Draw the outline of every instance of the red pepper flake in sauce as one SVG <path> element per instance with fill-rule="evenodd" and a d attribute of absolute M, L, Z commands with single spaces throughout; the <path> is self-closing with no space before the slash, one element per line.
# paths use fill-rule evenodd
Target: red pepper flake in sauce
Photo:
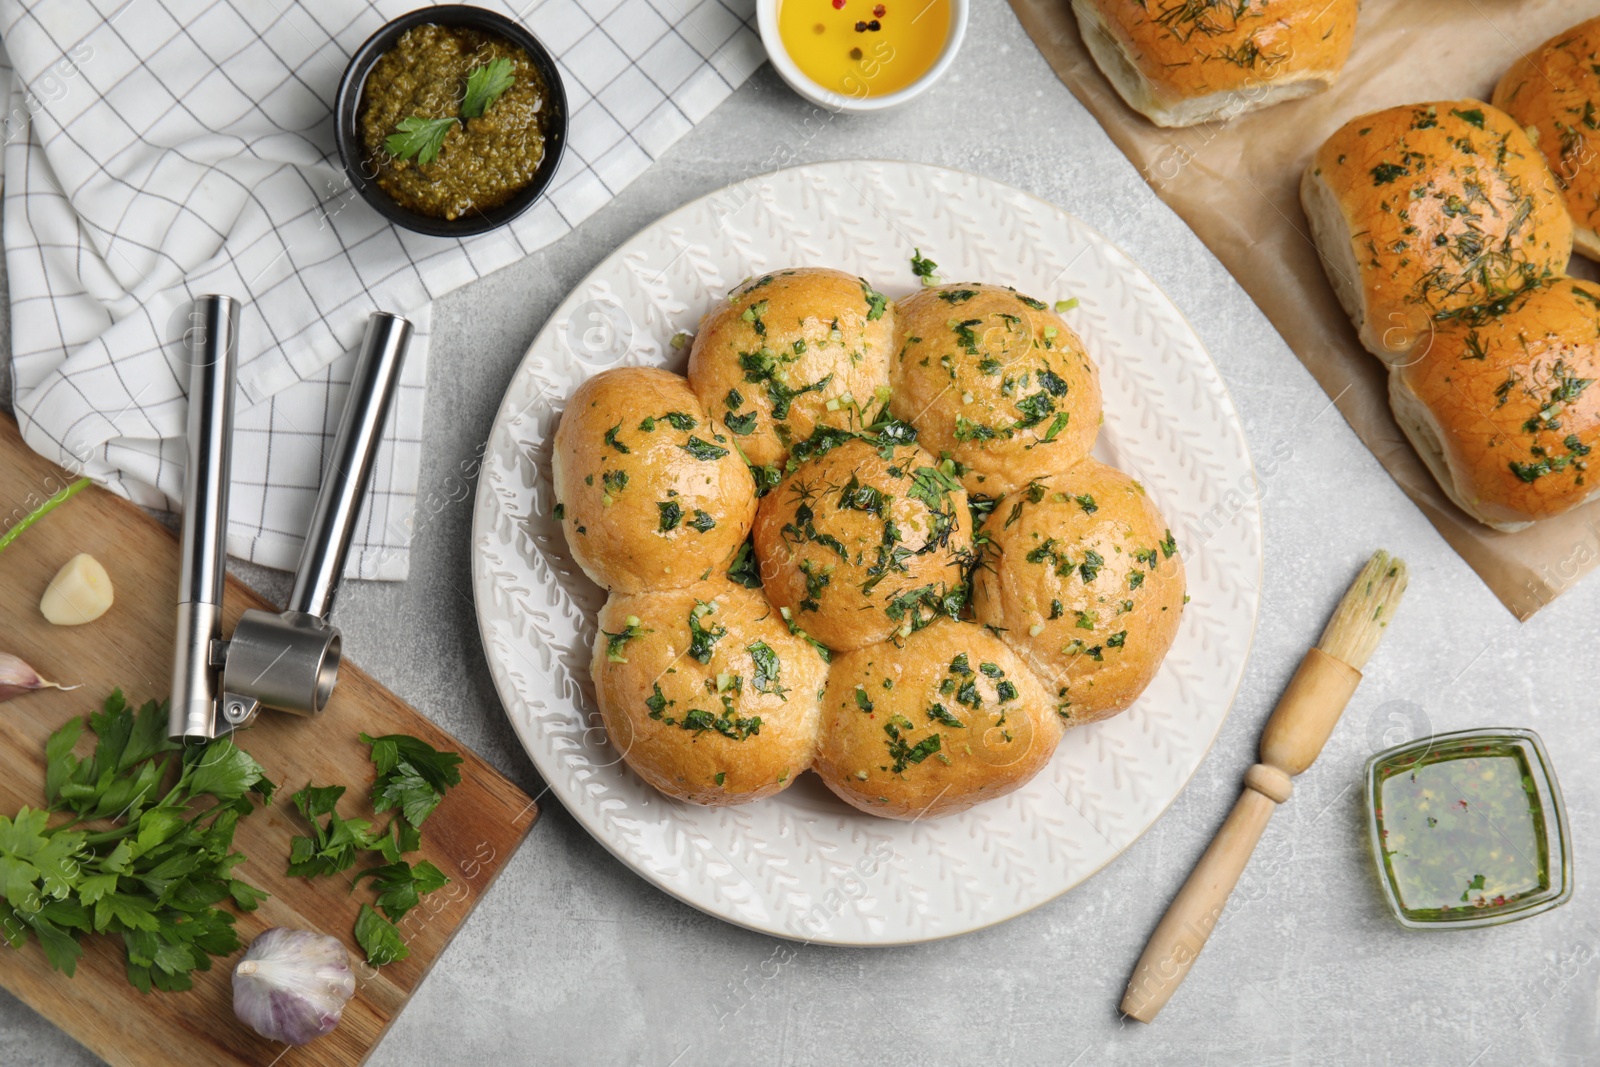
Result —
<path fill-rule="evenodd" d="M 878 4 L 873 9 L 873 15 L 877 18 L 882 19 L 886 14 L 886 7 L 882 4 Z"/>
<path fill-rule="evenodd" d="M 835 10 L 840 10 L 844 8 L 846 0 L 832 0 L 832 5 Z"/>

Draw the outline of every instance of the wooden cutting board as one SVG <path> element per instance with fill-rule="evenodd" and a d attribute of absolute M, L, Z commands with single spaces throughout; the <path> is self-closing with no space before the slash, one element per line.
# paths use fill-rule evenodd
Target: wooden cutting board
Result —
<path fill-rule="evenodd" d="M 321 930 L 346 942 L 358 987 L 335 1032 L 300 1048 L 268 1042 L 236 1021 L 231 1006 L 231 960 L 216 960 L 210 972 L 196 974 L 192 992 L 141 994 L 128 983 L 119 940 L 89 936 L 74 979 L 51 970 L 36 942 L 14 951 L 0 941 L 0 983 L 112 1065 L 158 1067 L 176 1063 L 295 1067 L 363 1063 L 534 823 L 536 804 L 486 763 L 346 660 L 334 695 L 323 715 L 315 721 L 268 711 L 237 739 L 280 787 L 273 803 L 241 821 L 234 847 L 249 857 L 235 875 L 272 895 L 253 913 L 239 915 L 237 929 L 244 943 L 272 925 Z M 19 656 L 49 679 L 83 686 L 72 692 L 43 691 L 0 703 L 0 815 L 43 803 L 44 741 L 64 720 L 90 712 L 117 686 L 134 702 L 166 698 L 170 691 L 178 551 L 177 539 L 142 510 L 97 487 L 89 487 L 53 511 L 0 554 L 0 649 Z M 375 819 L 368 798 L 374 772 L 360 734 L 406 733 L 463 756 L 462 781 L 427 820 L 420 854 L 452 878 L 450 884 L 425 899 L 399 923 L 410 957 L 377 970 L 367 966 L 351 930 L 361 903 L 373 897 L 365 883 L 352 893 L 346 876 L 309 881 L 284 875 L 292 837 L 307 830 L 287 797 L 309 781 L 350 787 L 338 809 L 343 816 Z M 99 621 L 63 629 L 46 623 L 36 605 L 55 570 L 80 551 L 102 561 L 115 587 L 115 605 Z M 28 449 L 11 420 L 0 415 L 0 532 L 72 480 Z M 244 609 L 273 606 L 230 576 L 227 584 L 225 634 Z"/>

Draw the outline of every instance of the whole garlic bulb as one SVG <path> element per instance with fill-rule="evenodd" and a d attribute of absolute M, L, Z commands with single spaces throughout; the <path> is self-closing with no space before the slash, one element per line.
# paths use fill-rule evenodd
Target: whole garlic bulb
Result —
<path fill-rule="evenodd" d="M 332 1031 L 338 1025 L 343 1009 L 355 992 L 355 977 L 350 968 L 346 949 L 337 939 L 316 932 L 273 927 L 255 938 L 234 970 L 232 980 L 235 1015 L 265 1038 L 299 1046 Z"/>

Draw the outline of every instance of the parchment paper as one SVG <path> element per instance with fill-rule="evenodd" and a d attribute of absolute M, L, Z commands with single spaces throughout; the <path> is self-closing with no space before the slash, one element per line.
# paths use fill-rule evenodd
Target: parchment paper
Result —
<path fill-rule="evenodd" d="M 1377 359 L 1364 351 L 1325 277 L 1298 200 L 1298 182 L 1315 147 L 1352 116 L 1393 105 L 1467 97 L 1487 100 L 1498 78 L 1520 54 L 1576 23 L 1600 14 L 1600 0 L 1368 0 L 1362 5 L 1352 56 L 1336 87 L 1326 93 L 1239 116 L 1230 122 L 1164 131 L 1125 105 L 1095 65 L 1082 43 L 1069 0 L 1010 0 L 1020 20 L 1058 76 L 1093 114 L 1161 197 L 1189 224 L 1255 300 L 1376 457 L 1446 539 L 1516 616 L 1524 621 L 1600 562 L 1600 500 L 1513 534 L 1498 533 L 1461 512 L 1444 495 L 1391 416 L 1387 401 L 1386 373 Z M 1571 272 L 1593 279 L 1596 269 L 1575 257 Z"/>

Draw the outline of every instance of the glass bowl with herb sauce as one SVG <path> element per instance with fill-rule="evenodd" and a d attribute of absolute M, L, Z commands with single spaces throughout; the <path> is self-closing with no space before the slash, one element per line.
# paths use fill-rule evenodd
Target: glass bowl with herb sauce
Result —
<path fill-rule="evenodd" d="M 1430 737 L 1379 753 L 1367 765 L 1367 806 L 1369 834 L 1380 880 L 1390 909 L 1401 924 L 1412 929 L 1465 929 L 1511 921 L 1544 912 L 1568 900 L 1573 889 L 1565 810 L 1549 759 L 1537 734 L 1527 730 L 1462 731 Z"/>

